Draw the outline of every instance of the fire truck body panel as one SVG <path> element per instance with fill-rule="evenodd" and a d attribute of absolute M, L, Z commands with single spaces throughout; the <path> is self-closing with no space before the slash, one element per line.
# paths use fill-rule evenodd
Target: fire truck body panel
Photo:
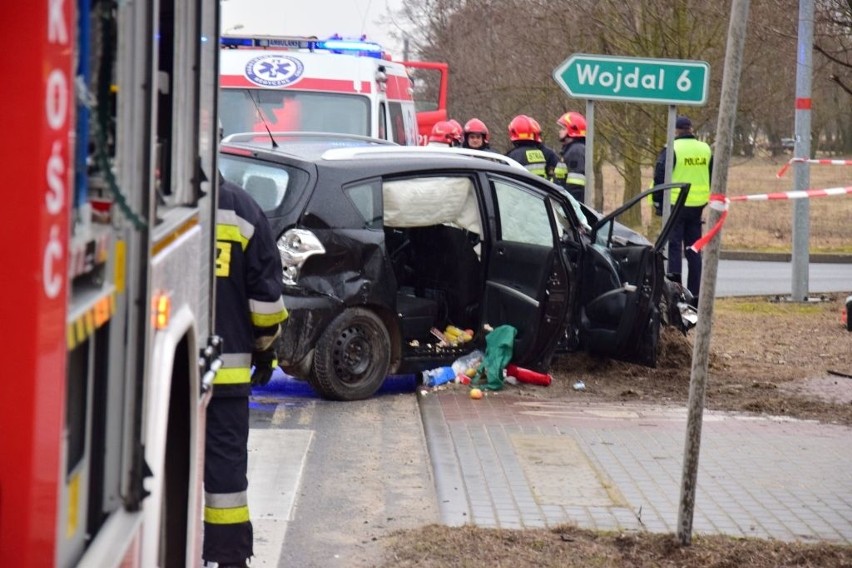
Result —
<path fill-rule="evenodd" d="M 16 270 L 0 279 L 5 297 L 1 320 L 15 325 L 4 344 L 10 380 L 0 382 L 0 431 L 0 453 L 12 457 L 0 470 L 0 564 L 31 566 L 186 566 L 200 563 L 205 408 L 211 392 L 201 386 L 215 372 L 217 352 L 213 336 L 213 262 L 216 198 L 216 110 L 218 1 L 159 0 L 124 3 L 43 0 L 0 24 L 0 28 L 27 50 L 6 50 L 0 58 L 3 74 L 20 78 L 5 96 L 15 109 L 7 125 L 21 134 L 4 138 L 0 150 L 16 164 L 6 172 L 17 194 L 0 225 L 6 243 L 17 243 L 0 251 L 0 263 Z"/>
<path fill-rule="evenodd" d="M 15 111 L 4 113 L 4 127 L 18 133 L 38 131 L 25 145 L 17 135 L 0 138 L 0 151 L 10 167 L 4 168 L 5 182 L 13 193 L 16 207 L 39 213 L 33 217 L 17 214 L 5 206 L 0 231 L 5 244 L 2 254 L 3 275 L 0 279 L 4 300 L 0 305 L 0 321 L 4 323 L 3 342 L 6 379 L 0 382 L 0 413 L 4 433 L 0 438 L 0 454 L 4 456 L 0 476 L 0 555 L 6 565 L 6 549 L 26 539 L 36 544 L 19 551 L 13 559 L 22 566 L 48 566 L 54 564 L 54 548 L 60 454 L 55 448 L 64 426 L 64 396 L 58 395 L 66 363 L 67 243 L 61 237 L 68 233 L 69 170 L 72 156 L 68 142 L 68 130 L 71 119 L 72 51 L 72 10 L 67 4 L 52 8 L 47 2 L 32 2 L 13 25 L 2 25 L 6 39 L 25 46 L 39 65 L 22 65 L 18 50 L 2 50 L 0 65 L 19 84 L 31 85 L 31 89 L 4 89 L 4 107 Z M 46 22 L 51 16 L 61 34 L 52 34 L 42 25 L 35 28 L 28 22 Z"/>

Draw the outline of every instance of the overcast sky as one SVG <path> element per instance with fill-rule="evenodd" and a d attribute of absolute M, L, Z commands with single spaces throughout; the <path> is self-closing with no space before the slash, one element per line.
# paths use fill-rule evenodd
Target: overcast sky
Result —
<path fill-rule="evenodd" d="M 381 44 L 397 59 L 402 59 L 402 49 L 398 42 L 391 40 L 387 33 L 388 26 L 378 23 L 390 10 L 399 11 L 402 0 L 221 0 L 222 9 L 221 20 L 223 33 L 237 34 L 244 33 L 279 35 L 317 36 L 321 38 L 337 33 L 345 37 L 357 37 L 365 33 L 368 39 Z M 234 26 L 243 26 L 238 30 L 233 30 Z"/>

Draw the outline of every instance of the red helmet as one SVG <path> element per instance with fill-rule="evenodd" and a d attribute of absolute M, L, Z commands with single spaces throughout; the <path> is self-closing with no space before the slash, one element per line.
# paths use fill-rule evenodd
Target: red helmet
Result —
<path fill-rule="evenodd" d="M 459 144 L 461 144 L 463 137 L 463 129 L 460 123 L 454 119 L 449 119 L 447 122 L 451 125 L 452 129 L 453 141 Z"/>
<path fill-rule="evenodd" d="M 534 134 L 534 140 L 537 142 L 542 142 L 542 130 L 540 124 L 534 119 L 531 116 L 530 119 Z"/>
<path fill-rule="evenodd" d="M 489 131 L 484 122 L 477 118 L 471 118 L 464 126 L 464 134 L 478 133 L 482 135 L 485 143 L 488 143 L 489 139 Z"/>
<path fill-rule="evenodd" d="M 447 121 L 439 121 L 434 124 L 428 140 L 430 142 L 437 142 L 449 144 L 452 144 L 455 138 L 454 137 L 453 127 L 451 123 Z"/>
<path fill-rule="evenodd" d="M 508 130 L 510 140 L 514 142 L 516 141 L 527 140 L 534 141 L 536 138 L 536 127 L 538 124 L 532 119 L 525 115 L 518 115 L 509 123 Z"/>
<path fill-rule="evenodd" d="M 559 117 L 557 123 L 561 129 L 565 129 L 567 133 L 565 137 L 574 138 L 586 137 L 587 124 L 583 115 L 577 112 L 568 112 Z"/>

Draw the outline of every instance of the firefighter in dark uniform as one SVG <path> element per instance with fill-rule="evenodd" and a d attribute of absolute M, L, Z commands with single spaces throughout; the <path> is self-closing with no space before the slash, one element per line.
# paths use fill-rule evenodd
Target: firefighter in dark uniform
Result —
<path fill-rule="evenodd" d="M 247 502 L 247 446 L 249 430 L 249 396 L 253 384 L 267 384 L 277 363 L 273 343 L 288 315 L 282 299 L 282 266 L 278 250 L 266 217 L 255 201 L 239 187 L 221 178 L 216 231 L 216 333 L 223 338 L 222 366 L 215 377 L 212 397 L 207 412 L 204 484 L 205 490 L 203 558 L 207 562 L 217 562 L 219 567 L 246 566 L 253 553 L 253 533 Z"/>
<path fill-rule="evenodd" d="M 682 285 L 682 256 L 686 256 L 688 268 L 687 288 L 693 295 L 693 302 L 697 304 L 702 270 L 702 261 L 700 253 L 689 249 L 702 235 L 702 213 L 709 200 L 712 169 L 712 152 L 709 145 L 695 138 L 690 119 L 685 116 L 679 116 L 676 120 L 673 148 L 673 168 L 671 178 L 671 182 L 687 182 L 691 184 L 683 210 L 673 226 L 670 234 L 668 246 L 668 277 Z M 665 183 L 665 169 L 666 151 L 664 147 L 658 157 L 655 165 L 654 185 Z M 657 193 L 653 196 L 656 213 L 662 216 L 662 193 Z M 679 189 L 671 189 L 670 201 L 674 205 L 679 195 Z"/>
<path fill-rule="evenodd" d="M 586 184 L 585 167 L 586 150 L 585 141 L 587 126 L 586 120 L 581 113 L 571 111 L 563 114 L 557 120 L 560 140 L 563 144 L 561 151 L 562 157 L 560 169 L 564 168 L 564 174 L 562 175 L 563 185 L 576 200 L 582 203 L 585 201 L 585 188 Z"/>
<path fill-rule="evenodd" d="M 555 169 L 558 162 L 558 157 L 555 152 L 543 144 L 541 134 L 541 128 L 537 121 L 526 115 L 517 115 L 509 124 L 508 131 L 513 147 L 506 155 L 523 165 L 530 172 L 553 182 Z"/>

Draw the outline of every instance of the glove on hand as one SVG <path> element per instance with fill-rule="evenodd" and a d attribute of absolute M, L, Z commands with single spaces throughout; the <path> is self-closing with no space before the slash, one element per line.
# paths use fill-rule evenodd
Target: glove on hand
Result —
<path fill-rule="evenodd" d="M 265 386 L 271 379 L 274 370 L 278 365 L 276 354 L 274 348 L 270 348 L 262 351 L 252 353 L 252 364 L 254 368 L 251 377 L 251 382 L 252 386 Z"/>

